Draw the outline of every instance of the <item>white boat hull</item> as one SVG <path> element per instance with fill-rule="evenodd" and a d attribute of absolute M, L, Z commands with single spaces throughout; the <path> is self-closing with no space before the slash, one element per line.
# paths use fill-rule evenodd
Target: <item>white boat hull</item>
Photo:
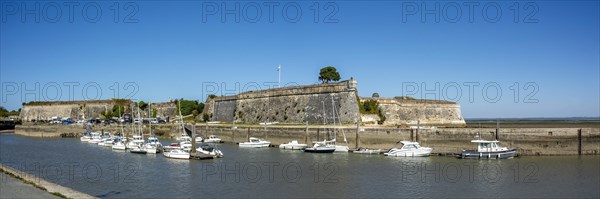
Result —
<path fill-rule="evenodd" d="M 348 146 L 336 145 L 335 146 L 335 152 L 347 152 L 349 151 L 349 147 Z"/>
<path fill-rule="evenodd" d="M 189 153 L 175 152 L 164 152 L 163 155 L 168 158 L 177 159 L 190 159 L 190 155 Z"/>
<path fill-rule="evenodd" d="M 126 146 L 123 144 L 119 145 L 113 145 L 112 148 L 114 150 L 126 150 Z"/>
<path fill-rule="evenodd" d="M 220 143 L 221 141 L 221 139 L 205 139 L 204 142 L 207 143 Z"/>
<path fill-rule="evenodd" d="M 239 147 L 244 148 L 256 148 L 269 147 L 270 143 L 239 143 Z"/>
<path fill-rule="evenodd" d="M 389 151 L 391 152 L 384 153 L 385 156 L 400 157 L 424 157 L 429 156 L 432 150 L 431 148 L 422 148 L 424 149 L 412 150 L 395 150 L 393 149 Z"/>
<path fill-rule="evenodd" d="M 278 147 L 281 149 L 292 150 L 303 150 L 309 146 L 306 144 L 282 144 Z"/>

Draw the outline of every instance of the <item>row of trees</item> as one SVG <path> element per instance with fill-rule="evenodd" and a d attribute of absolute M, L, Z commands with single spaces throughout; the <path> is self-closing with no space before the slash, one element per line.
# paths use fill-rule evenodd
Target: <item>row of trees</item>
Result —
<path fill-rule="evenodd" d="M 3 107 L 1 105 L 0 107 L 0 117 L 16 116 L 20 114 L 21 109 L 17 110 L 19 111 L 13 110 L 14 111 L 9 111 Z"/>

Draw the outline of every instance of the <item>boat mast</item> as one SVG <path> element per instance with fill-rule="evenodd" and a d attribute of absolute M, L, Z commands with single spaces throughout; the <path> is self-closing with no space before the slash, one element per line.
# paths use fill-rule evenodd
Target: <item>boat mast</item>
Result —
<path fill-rule="evenodd" d="M 333 141 L 335 141 L 332 143 L 336 144 L 337 136 L 337 134 L 335 126 L 335 107 L 334 102 L 333 95 L 331 95 L 332 111 L 333 128 L 334 137 Z"/>
<path fill-rule="evenodd" d="M 188 134 L 185 132 L 185 128 L 184 124 L 181 110 L 181 106 L 180 101 L 182 100 L 178 100 L 179 111 L 180 119 L 182 127 L 182 135 L 184 134 Z"/>
<path fill-rule="evenodd" d="M 124 136 L 123 132 L 123 128 L 122 124 L 119 124 L 121 132 L 121 136 Z M 122 118 L 121 111 L 121 106 L 119 106 L 119 117 Z"/>
<path fill-rule="evenodd" d="M 147 108 L 148 108 L 149 115 L 148 115 L 149 117 L 149 121 L 148 119 L 149 125 L 149 131 L 150 135 L 153 135 L 154 137 L 151 124 L 152 123 L 151 120 L 151 109 L 149 104 Z"/>
<path fill-rule="evenodd" d="M 322 102 L 322 108 L 323 116 L 322 114 L 323 120 L 323 128 L 324 132 L 325 132 L 327 120 L 326 119 L 325 110 L 324 101 L 320 101 Z M 326 141 L 326 138 L 323 139 Z"/>

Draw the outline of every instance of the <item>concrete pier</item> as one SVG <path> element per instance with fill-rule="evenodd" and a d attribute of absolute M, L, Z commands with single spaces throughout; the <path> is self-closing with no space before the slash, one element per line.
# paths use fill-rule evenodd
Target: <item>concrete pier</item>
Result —
<path fill-rule="evenodd" d="M 4 172 L 0 172 L 2 184 L 1 198 L 78 198 L 97 198 L 90 195 L 65 187 L 47 181 L 35 176 L 22 171 L 17 170 L 7 166 L 0 164 L 0 169 Z M 12 188 L 19 188 L 19 190 L 11 189 Z M 32 186 L 27 186 L 28 183 Z"/>

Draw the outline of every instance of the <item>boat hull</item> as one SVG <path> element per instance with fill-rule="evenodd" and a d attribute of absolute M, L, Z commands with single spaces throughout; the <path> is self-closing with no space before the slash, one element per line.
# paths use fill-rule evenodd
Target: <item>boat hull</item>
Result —
<path fill-rule="evenodd" d="M 176 153 L 166 152 L 162 154 L 164 155 L 164 156 L 168 158 L 177 159 L 190 159 L 190 154 L 186 153 Z"/>
<path fill-rule="evenodd" d="M 280 149 L 291 150 L 303 150 L 308 147 L 306 144 L 299 144 L 295 145 L 289 144 L 283 144 L 279 146 Z"/>
<path fill-rule="evenodd" d="M 244 148 L 258 148 L 269 147 L 270 144 L 266 144 L 260 143 L 262 144 L 248 143 L 241 143 L 240 142 L 239 147 Z"/>
<path fill-rule="evenodd" d="M 348 146 L 336 145 L 335 146 L 335 152 L 347 152 L 349 151 L 349 147 Z"/>
<path fill-rule="evenodd" d="M 134 149 L 129 151 L 132 153 L 139 154 L 147 154 L 147 151 L 145 150 L 138 149 Z"/>
<path fill-rule="evenodd" d="M 486 152 L 479 152 L 476 150 L 463 150 L 460 155 L 459 158 L 466 159 L 504 159 L 513 158 L 518 155 L 517 154 L 517 150 L 515 149 L 512 149 L 504 151 Z"/>
<path fill-rule="evenodd" d="M 375 150 L 372 150 L 368 149 L 366 150 L 361 150 L 353 151 L 353 153 L 360 154 L 379 154 L 385 151 L 379 149 Z"/>
<path fill-rule="evenodd" d="M 304 152 L 313 153 L 332 153 L 336 151 L 335 148 L 320 149 L 318 148 L 306 148 L 305 147 Z"/>

